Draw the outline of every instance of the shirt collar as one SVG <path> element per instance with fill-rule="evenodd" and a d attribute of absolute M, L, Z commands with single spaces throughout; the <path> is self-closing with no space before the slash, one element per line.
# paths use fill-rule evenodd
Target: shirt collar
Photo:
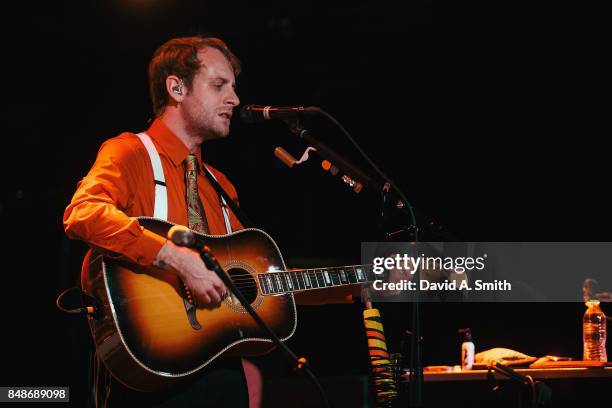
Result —
<path fill-rule="evenodd" d="M 157 142 L 162 149 L 164 153 L 168 156 L 175 167 L 182 166 L 184 161 L 190 153 L 187 147 L 166 125 L 163 121 L 158 118 L 155 119 L 146 133 Z M 195 153 L 200 172 L 203 171 L 201 149 L 197 149 Z"/>

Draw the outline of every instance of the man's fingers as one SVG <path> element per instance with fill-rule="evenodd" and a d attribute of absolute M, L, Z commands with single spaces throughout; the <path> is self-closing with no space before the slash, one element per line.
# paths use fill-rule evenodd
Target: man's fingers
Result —
<path fill-rule="evenodd" d="M 204 293 L 202 293 L 199 297 L 200 301 L 196 303 L 198 303 L 198 305 L 203 306 L 209 305 L 211 303 L 211 299 L 208 294 Z"/>
<path fill-rule="evenodd" d="M 208 292 L 208 293 L 211 299 L 211 303 L 213 303 L 217 304 L 221 302 L 221 293 L 220 293 L 215 290 L 212 290 Z"/>
<path fill-rule="evenodd" d="M 221 292 L 225 290 L 225 286 L 221 279 L 214 273 L 212 273 L 211 278 L 211 282 L 215 289 L 219 290 Z"/>

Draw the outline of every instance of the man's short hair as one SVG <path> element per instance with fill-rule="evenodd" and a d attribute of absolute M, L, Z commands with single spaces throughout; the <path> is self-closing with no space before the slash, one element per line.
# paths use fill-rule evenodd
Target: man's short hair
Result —
<path fill-rule="evenodd" d="M 195 36 L 191 37 L 174 38 L 166 42 L 156 50 L 148 66 L 149 87 L 154 113 L 156 117 L 160 116 L 168 105 L 169 97 L 166 87 L 166 80 L 168 76 L 175 75 L 183 80 L 186 87 L 190 89 L 194 77 L 202 64 L 198 57 L 198 50 L 207 47 L 216 48 L 225 56 L 231 65 L 235 76 L 239 76 L 241 65 L 239 60 L 221 39 L 214 37 Z"/>

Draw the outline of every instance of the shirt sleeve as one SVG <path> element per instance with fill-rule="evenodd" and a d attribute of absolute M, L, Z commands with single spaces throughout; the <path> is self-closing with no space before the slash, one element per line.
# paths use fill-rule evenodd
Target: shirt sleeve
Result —
<path fill-rule="evenodd" d="M 146 266 L 150 265 L 165 242 L 164 238 L 140 226 L 137 219 L 126 215 L 134 198 L 133 188 L 138 185 L 136 176 L 143 173 L 142 155 L 138 154 L 131 141 L 123 136 L 109 140 L 103 144 L 92 168 L 79 184 L 71 202 L 65 210 L 63 220 L 66 233 L 69 238 L 82 240 L 91 246 L 103 249 L 106 255 Z"/>

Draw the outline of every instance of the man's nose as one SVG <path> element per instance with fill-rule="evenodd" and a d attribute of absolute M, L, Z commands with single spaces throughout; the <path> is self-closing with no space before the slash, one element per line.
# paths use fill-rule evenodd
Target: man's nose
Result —
<path fill-rule="evenodd" d="M 234 107 L 239 105 L 240 101 L 235 91 L 233 90 L 232 90 L 226 101 L 226 103 L 231 105 Z"/>

